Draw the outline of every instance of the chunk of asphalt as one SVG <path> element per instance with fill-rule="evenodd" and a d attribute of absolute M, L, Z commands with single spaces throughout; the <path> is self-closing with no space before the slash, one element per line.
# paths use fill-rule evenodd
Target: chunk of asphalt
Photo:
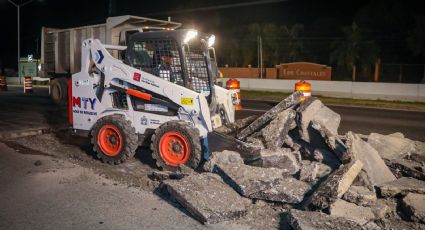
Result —
<path fill-rule="evenodd" d="M 307 200 L 304 204 L 304 206 L 312 210 L 322 210 L 330 207 L 330 205 L 343 196 L 343 195 L 349 188 L 361 170 L 363 165 L 361 161 L 357 160 L 342 166 L 329 175 L 327 179 L 319 185 L 319 186 Z"/>
<path fill-rule="evenodd" d="M 297 204 L 303 201 L 305 194 L 311 189 L 309 185 L 302 181 L 297 180 L 291 177 L 286 177 L 280 180 L 272 188 L 257 192 L 250 195 L 249 197 L 259 199 L 271 201 L 278 202 L 293 204 Z"/>
<path fill-rule="evenodd" d="M 249 125 L 238 133 L 237 138 L 240 140 L 245 140 L 246 137 L 257 131 L 263 127 L 269 122 L 275 118 L 276 118 L 279 113 L 284 110 L 298 103 L 303 96 L 303 94 L 301 91 L 297 91 L 286 98 L 279 103 L 271 109 L 266 112 L 266 113 L 262 115 Z"/>
<path fill-rule="evenodd" d="M 217 164 L 215 168 L 215 172 L 219 174 L 223 179 L 227 183 L 243 196 L 248 197 L 252 194 L 271 188 L 278 184 L 281 179 L 282 179 L 285 172 L 284 170 L 275 168 L 265 168 L 246 165 L 237 165 Z"/>
<path fill-rule="evenodd" d="M 367 174 L 372 184 L 376 185 L 396 180 L 396 178 L 380 156 L 377 151 L 366 142 L 362 140 L 359 136 L 349 131 L 346 136 L 347 136 L 347 144 L 348 150 L 354 159 L 360 160 L 364 165 L 364 170 Z"/>
<path fill-rule="evenodd" d="M 296 157 L 292 152 L 291 148 L 275 148 L 273 149 L 264 149 L 260 150 L 260 154 L 259 159 L 249 163 L 250 164 L 256 166 L 267 168 L 278 168 L 283 170 L 285 174 L 292 175 L 296 174 L 300 170 L 300 165 Z"/>
<path fill-rule="evenodd" d="M 401 205 L 401 209 L 406 216 L 412 221 L 421 223 L 425 223 L 425 195 L 423 194 L 408 193 L 402 200 Z"/>
<path fill-rule="evenodd" d="M 324 213 L 318 212 L 308 211 L 304 211 L 292 209 L 285 217 L 292 229 L 297 230 L 310 230 L 321 229 L 330 230 L 351 229 L 355 230 L 362 229 L 362 226 L 355 222 L 342 217 L 337 217 L 328 215 Z"/>
<path fill-rule="evenodd" d="M 163 186 L 165 186 L 169 194 L 178 202 L 196 219 L 202 223 L 207 224 L 211 224 L 220 222 L 226 220 L 238 218 L 246 214 L 245 202 L 242 197 L 222 181 L 222 180 L 218 175 L 210 173 L 203 173 L 201 174 L 192 174 L 180 180 L 168 180 L 163 182 Z"/>
<path fill-rule="evenodd" d="M 286 109 L 278 114 L 276 118 L 271 121 L 268 125 L 261 130 L 261 133 L 264 139 L 267 148 L 281 148 L 284 143 L 287 135 L 290 130 L 296 127 L 295 121 L 296 113 L 293 109 Z"/>
<path fill-rule="evenodd" d="M 216 164 L 236 164 L 236 165 L 240 164 L 244 164 L 244 162 L 242 158 L 238 152 L 237 152 L 225 150 L 221 152 L 213 152 L 210 157 L 208 161 L 206 161 L 203 167 L 204 171 L 209 172 L 213 172 L 214 168 Z"/>
<path fill-rule="evenodd" d="M 406 193 L 412 193 L 425 194 L 425 181 L 418 180 L 414 178 L 404 177 L 403 177 L 396 180 L 384 183 L 376 186 L 378 191 L 378 194 L 383 197 L 388 197 L 403 196 L 408 194 Z"/>
<path fill-rule="evenodd" d="M 376 133 L 371 133 L 368 137 L 367 141 L 373 148 L 377 150 L 381 157 L 385 159 L 399 159 L 404 157 L 415 151 L 415 143 L 412 141 L 398 134 L 394 135 L 395 134 L 389 135 L 384 135 Z"/>

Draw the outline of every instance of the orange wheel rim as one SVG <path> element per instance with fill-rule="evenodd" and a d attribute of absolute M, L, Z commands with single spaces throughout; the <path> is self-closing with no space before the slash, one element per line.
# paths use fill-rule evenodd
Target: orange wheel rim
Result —
<path fill-rule="evenodd" d="M 177 166 L 180 164 L 185 164 L 189 158 L 190 154 L 190 148 L 189 143 L 186 137 L 184 137 L 181 133 L 175 132 L 166 132 L 161 138 L 159 144 L 159 151 L 162 158 L 167 164 L 173 166 Z"/>
<path fill-rule="evenodd" d="M 100 130 L 98 134 L 98 144 L 103 153 L 108 156 L 113 157 L 118 155 L 121 150 L 122 146 L 122 136 L 120 132 L 116 126 L 112 125 L 104 125 Z"/>

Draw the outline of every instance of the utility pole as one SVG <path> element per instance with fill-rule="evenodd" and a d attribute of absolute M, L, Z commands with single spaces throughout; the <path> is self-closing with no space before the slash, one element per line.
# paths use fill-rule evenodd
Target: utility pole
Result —
<path fill-rule="evenodd" d="M 257 48 L 257 65 L 259 69 L 259 76 L 261 80 L 263 77 L 263 63 L 262 46 L 262 38 L 260 34 L 257 38 L 258 43 Z"/>
<path fill-rule="evenodd" d="M 18 72 L 19 82 L 22 83 L 20 75 L 20 65 L 19 67 L 20 61 L 20 8 L 36 0 L 29 0 L 21 4 L 17 4 L 12 1 L 13 0 L 7 0 L 16 7 L 17 7 L 17 26 L 18 44 L 18 51 L 17 58 Z"/>

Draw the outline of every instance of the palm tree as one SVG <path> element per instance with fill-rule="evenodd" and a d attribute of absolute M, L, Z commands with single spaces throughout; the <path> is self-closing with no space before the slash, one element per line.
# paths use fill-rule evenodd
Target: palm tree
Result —
<path fill-rule="evenodd" d="M 343 39 L 334 41 L 331 45 L 331 49 L 332 51 L 330 57 L 332 63 L 336 63 L 338 66 L 347 68 L 352 70 L 352 80 L 355 81 L 356 79 L 357 67 L 360 67 L 365 73 L 369 69 L 371 65 L 375 64 L 378 59 L 379 51 L 379 47 L 374 41 L 370 40 L 366 40 L 363 38 L 365 31 L 357 26 L 356 22 L 353 22 L 352 26 L 343 28 L 344 35 L 345 35 Z"/>

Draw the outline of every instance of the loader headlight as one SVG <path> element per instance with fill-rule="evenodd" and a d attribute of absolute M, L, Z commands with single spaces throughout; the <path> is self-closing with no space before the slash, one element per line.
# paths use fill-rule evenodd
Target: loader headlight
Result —
<path fill-rule="evenodd" d="M 215 35 L 211 35 L 208 39 L 208 47 L 212 47 L 214 45 L 215 41 Z"/>
<path fill-rule="evenodd" d="M 195 38 L 198 34 L 199 33 L 195 30 L 189 30 L 186 34 L 183 42 L 186 43 L 188 43 L 191 39 Z"/>

